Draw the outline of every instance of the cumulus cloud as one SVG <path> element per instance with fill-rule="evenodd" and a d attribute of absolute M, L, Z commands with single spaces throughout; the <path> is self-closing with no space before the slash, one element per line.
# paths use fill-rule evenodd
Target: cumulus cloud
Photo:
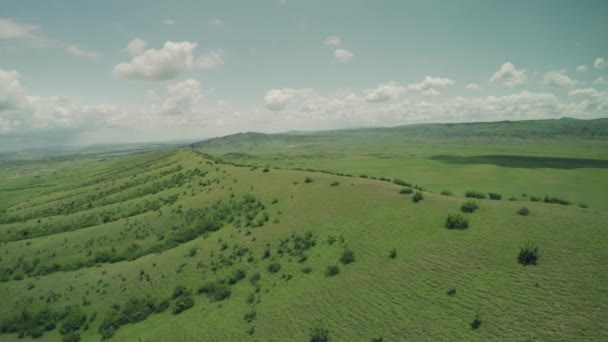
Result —
<path fill-rule="evenodd" d="M 338 36 L 330 36 L 326 38 L 325 38 L 323 42 L 324 45 L 327 46 L 337 46 L 341 44 L 341 38 Z"/>
<path fill-rule="evenodd" d="M 521 85 L 525 83 L 527 79 L 526 72 L 527 74 L 527 70 L 523 69 L 517 69 L 511 62 L 507 62 L 502 65 L 499 70 L 494 73 L 490 80 L 492 82 L 497 82 L 502 84 L 507 87 L 513 87 Z"/>
<path fill-rule="evenodd" d="M 139 38 L 135 38 L 129 42 L 125 50 L 128 53 L 132 56 L 135 56 L 143 53 L 147 44 L 143 39 Z"/>
<path fill-rule="evenodd" d="M 272 89 L 267 92 L 264 98 L 266 108 L 272 111 L 280 111 L 286 109 L 289 103 L 294 99 L 298 97 L 304 96 L 311 93 L 310 89 L 281 88 L 283 89 Z"/>
<path fill-rule="evenodd" d="M 476 83 L 470 83 L 465 86 L 466 91 L 467 90 L 471 90 L 474 91 L 479 90 L 482 88 Z"/>
<path fill-rule="evenodd" d="M 602 69 L 606 68 L 607 63 L 606 62 L 603 58 L 599 58 L 598 56 L 594 62 L 594 67 L 597 69 Z"/>
<path fill-rule="evenodd" d="M 439 92 L 437 89 L 445 88 L 446 87 L 455 84 L 455 81 L 447 78 L 436 77 L 426 76 L 421 82 L 408 85 L 408 89 L 411 90 L 419 91 L 425 96 L 435 96 L 439 94 Z"/>
<path fill-rule="evenodd" d="M 168 96 L 161 106 L 161 113 L 167 115 L 181 115 L 191 113 L 194 107 L 202 97 L 201 85 L 199 81 L 194 79 L 187 79 L 185 80 L 168 86 Z"/>
<path fill-rule="evenodd" d="M 588 66 L 586 65 L 580 65 L 576 67 L 576 71 L 581 72 L 587 72 L 588 70 Z"/>
<path fill-rule="evenodd" d="M 375 103 L 376 102 L 385 102 L 396 99 L 407 91 L 408 89 L 395 82 L 389 82 L 387 83 L 379 84 L 376 88 L 365 91 L 365 98 L 367 102 Z"/>
<path fill-rule="evenodd" d="M 565 70 L 559 70 L 555 71 L 550 71 L 546 73 L 543 77 L 543 84 L 559 88 L 570 87 L 574 86 L 578 84 L 578 82 L 568 77 Z"/>
<path fill-rule="evenodd" d="M 165 80 L 176 77 L 182 71 L 192 67 L 194 58 L 193 53 L 197 44 L 186 41 L 182 42 L 177 42 L 167 41 L 161 49 L 149 49 L 136 56 L 128 63 L 121 63 L 115 66 L 113 70 L 114 75 L 130 79 Z"/>
<path fill-rule="evenodd" d="M 213 50 L 197 59 L 196 63 L 200 68 L 205 69 L 211 69 L 216 68 L 221 66 L 225 63 L 224 59 L 225 53 L 223 50 Z"/>
<path fill-rule="evenodd" d="M 334 57 L 337 62 L 344 63 L 349 62 L 354 56 L 354 54 L 347 50 L 343 49 L 338 49 L 334 50 Z"/>
<path fill-rule="evenodd" d="M 189 69 L 196 68 L 208 69 L 218 67 L 224 64 L 224 52 L 221 50 L 215 50 L 205 55 L 196 58 L 194 54 L 197 44 L 188 41 L 178 42 L 166 41 L 161 49 L 150 49 L 142 51 L 145 41 L 137 42 L 131 41 L 127 47 L 127 51 L 129 51 L 129 46 L 134 42 L 131 51 L 140 53 L 132 57 L 131 62 L 121 63 L 112 68 L 114 76 L 137 80 L 148 80 L 161 81 L 171 79 L 176 77 L 182 72 Z"/>
<path fill-rule="evenodd" d="M 164 24 L 169 25 L 173 25 L 176 23 L 173 20 L 169 19 L 164 19 L 163 22 Z"/>
<path fill-rule="evenodd" d="M 114 118 L 121 114 L 113 107 L 105 105 L 97 106 L 83 106 L 66 97 L 56 96 L 45 97 L 29 95 L 20 82 L 20 75 L 17 71 L 0 69 L 0 133 L 29 132 L 35 131 L 82 130 L 88 127 L 100 126 L 110 124 Z"/>
<path fill-rule="evenodd" d="M 591 83 L 594 85 L 603 86 L 608 84 L 608 81 L 602 76 L 601 76 L 597 78 Z"/>

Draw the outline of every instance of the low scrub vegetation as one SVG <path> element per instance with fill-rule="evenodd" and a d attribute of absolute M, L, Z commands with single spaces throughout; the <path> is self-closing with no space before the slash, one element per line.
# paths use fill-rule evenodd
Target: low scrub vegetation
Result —
<path fill-rule="evenodd" d="M 403 188 L 399 190 L 399 194 L 412 194 L 413 192 L 414 191 L 410 188 Z"/>
<path fill-rule="evenodd" d="M 207 296 L 211 302 L 221 301 L 226 299 L 230 297 L 231 293 L 230 287 L 222 282 L 216 281 L 207 283 L 200 288 L 199 287 L 198 293 L 207 295 Z"/>
<path fill-rule="evenodd" d="M 523 216 L 528 216 L 530 212 L 528 208 L 524 206 L 525 207 L 522 207 L 517 210 L 517 214 Z"/>
<path fill-rule="evenodd" d="M 459 230 L 465 229 L 469 227 L 469 223 L 467 218 L 463 215 L 459 213 L 455 214 L 449 214 L 446 220 L 445 227 L 449 229 L 461 229 Z"/>
<path fill-rule="evenodd" d="M 498 193 L 493 192 L 489 192 L 491 193 L 488 193 L 489 198 L 492 200 L 500 200 L 502 199 L 502 195 Z"/>
<path fill-rule="evenodd" d="M 539 253 L 539 249 L 537 245 L 531 241 L 527 241 L 521 248 L 518 257 L 518 262 L 524 266 L 531 265 L 536 265 L 538 260 L 540 256 Z"/>
<path fill-rule="evenodd" d="M 461 211 L 465 213 L 472 213 L 476 210 L 479 209 L 479 205 L 477 202 L 473 201 L 465 201 L 461 206 Z"/>
<path fill-rule="evenodd" d="M 325 272 L 325 276 L 328 277 L 334 276 L 340 273 L 339 267 L 336 265 L 331 265 L 329 266 L 328 266 Z"/>
<path fill-rule="evenodd" d="M 424 198 L 421 192 L 419 191 L 418 191 L 412 196 L 412 200 L 415 204 L 416 203 L 424 199 Z"/>
<path fill-rule="evenodd" d="M 349 264 L 355 261 L 355 257 L 354 253 L 351 249 L 347 248 L 342 252 L 342 254 L 340 260 L 341 263 L 345 265 L 348 264 Z"/>
<path fill-rule="evenodd" d="M 486 197 L 486 195 L 484 193 L 477 191 L 470 190 L 465 192 L 465 197 L 470 198 L 485 199 Z"/>

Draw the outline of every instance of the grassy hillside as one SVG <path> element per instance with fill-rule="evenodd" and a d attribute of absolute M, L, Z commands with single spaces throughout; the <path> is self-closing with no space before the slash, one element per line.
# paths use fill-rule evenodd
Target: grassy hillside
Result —
<path fill-rule="evenodd" d="M 171 340 L 258 341 L 310 340 L 311 329 L 325 330 L 334 341 L 368 341 L 382 337 L 384 341 L 453 339 L 464 340 L 510 339 L 571 340 L 608 340 L 608 274 L 604 272 L 608 257 L 605 234 L 608 211 L 597 208 L 531 201 L 517 192 L 502 193 L 502 200 L 464 198 L 462 190 L 501 191 L 501 181 L 472 181 L 456 162 L 443 177 L 463 177 L 451 187 L 455 195 L 441 195 L 436 191 L 422 191 L 422 200 L 413 201 L 417 191 L 404 182 L 357 177 L 365 167 L 369 175 L 387 173 L 393 163 L 404 163 L 393 156 L 432 153 L 418 145 L 404 149 L 376 149 L 373 164 L 366 164 L 360 154 L 345 162 L 346 151 L 311 153 L 310 163 L 341 165 L 344 169 L 362 163 L 351 172 L 356 176 L 272 168 L 241 167 L 217 162 L 192 149 L 170 150 L 98 159 L 33 163 L 2 169 L 0 216 L 0 341 L 34 337 L 51 341 L 79 336 L 84 340 L 161 341 Z M 447 216 L 461 212 L 462 203 L 473 200 L 480 208 L 462 215 L 468 222 L 467 229 L 446 229 Z M 531 240 L 540 248 L 536 266 L 518 264 L 519 249 Z M 421 180 L 407 176 L 408 181 L 432 188 L 431 175 Z M 590 160 L 603 155 L 602 150 L 589 148 Z M 420 163 L 418 174 L 430 173 L 434 170 Z M 564 153 L 563 149 L 548 149 L 548 155 Z M 523 180 L 530 188 L 536 187 L 534 179 Z M 298 151 L 296 160 L 301 163 L 306 152 Z M 594 194 L 607 187 L 601 181 L 596 187 Z M 523 206 L 530 210 L 526 216 L 518 214 Z M 505 183 L 519 179 L 515 173 Z M 567 154 L 583 148 L 575 145 Z M 537 163 L 527 158 L 519 163 Z M 467 145 L 469 154 L 479 155 Z M 444 163 L 433 158 L 428 163 Z"/>
<path fill-rule="evenodd" d="M 566 198 L 576 204 L 582 203 L 593 208 L 608 210 L 606 169 L 608 165 L 608 119 L 585 120 L 561 119 L 529 121 L 449 124 L 431 124 L 323 132 L 275 134 L 245 133 L 205 141 L 192 145 L 197 149 L 237 164 L 321 170 L 372 177 L 399 178 L 416 183 L 435 193 L 447 190 L 461 195 L 472 186 L 486 192 L 497 191 L 520 200 L 533 196 L 553 196 Z"/>

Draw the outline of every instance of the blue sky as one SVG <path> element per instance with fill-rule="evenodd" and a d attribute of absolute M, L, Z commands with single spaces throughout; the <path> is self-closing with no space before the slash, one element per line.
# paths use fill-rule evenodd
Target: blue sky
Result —
<path fill-rule="evenodd" d="M 267 0 L 251 1 L 174 1 L 156 5 L 148 1 L 0 1 L 0 143 L 29 146 L 37 142 L 72 143 L 193 139 L 253 130 L 267 132 L 406 124 L 410 123 L 509 120 L 563 117 L 595 118 L 608 115 L 608 26 L 606 1 L 340 1 Z"/>

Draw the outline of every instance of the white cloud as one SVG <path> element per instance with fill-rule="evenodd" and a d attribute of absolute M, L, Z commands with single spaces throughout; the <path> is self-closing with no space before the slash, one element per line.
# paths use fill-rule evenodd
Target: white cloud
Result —
<path fill-rule="evenodd" d="M 446 87 L 455 84 L 455 81 L 447 78 L 436 77 L 426 76 L 421 82 L 413 84 L 408 84 L 408 89 L 411 90 L 419 91 L 425 96 L 435 96 L 439 94 L 439 92 L 437 89 L 445 88 Z"/>
<path fill-rule="evenodd" d="M 143 53 L 147 44 L 144 40 L 139 38 L 136 38 L 130 41 L 125 49 L 131 56 L 135 56 Z"/>
<path fill-rule="evenodd" d="M 558 70 L 554 71 L 550 71 L 546 73 L 543 77 L 543 84 L 555 87 L 560 88 L 575 86 L 578 82 L 570 78 L 565 74 L 566 70 Z"/>
<path fill-rule="evenodd" d="M 100 56 L 100 54 L 92 51 L 85 50 L 77 46 L 77 45 L 70 44 L 65 47 L 67 52 L 73 55 L 87 57 L 93 59 L 98 59 Z"/>
<path fill-rule="evenodd" d="M 353 57 L 354 55 L 350 51 L 343 49 L 336 49 L 334 52 L 334 56 L 336 61 L 341 63 L 345 63 L 350 61 Z"/>
<path fill-rule="evenodd" d="M 211 24 L 217 26 L 223 26 L 224 24 L 224 23 L 221 19 L 217 18 L 213 18 L 211 21 Z"/>
<path fill-rule="evenodd" d="M 211 69 L 216 68 L 221 66 L 225 64 L 224 58 L 225 52 L 222 50 L 214 50 L 202 56 L 197 59 L 196 63 L 200 68 L 205 69 Z"/>
<path fill-rule="evenodd" d="M 28 47 L 37 48 L 60 48 L 72 55 L 96 59 L 102 56 L 101 54 L 83 49 L 75 44 L 51 39 L 46 37 L 40 30 L 39 26 L 22 23 L 10 18 L 0 18 L 0 40 L 18 40 L 26 43 Z"/>
<path fill-rule="evenodd" d="M 264 100 L 266 108 L 272 111 L 280 111 L 286 109 L 289 103 L 295 98 L 300 96 L 304 96 L 311 93 L 310 89 L 283 88 L 281 89 L 273 89 L 268 91 L 265 96 Z"/>
<path fill-rule="evenodd" d="M 14 20 L 10 18 L 0 18 L 0 39 L 8 40 L 11 39 L 26 39 L 35 37 L 38 34 L 39 28 L 38 26 L 21 23 Z"/>
<path fill-rule="evenodd" d="M 341 44 L 341 38 L 337 36 L 330 36 L 324 39 L 323 43 L 326 46 L 337 46 Z"/>
<path fill-rule="evenodd" d="M 599 92 L 594 88 L 580 88 L 578 89 L 572 90 L 567 94 L 570 96 L 596 96 Z"/>
<path fill-rule="evenodd" d="M 407 91 L 408 89 L 395 82 L 389 82 L 387 83 L 379 84 L 375 89 L 366 90 L 364 95 L 367 102 L 377 103 L 378 102 L 385 102 L 396 99 Z"/>
<path fill-rule="evenodd" d="M 142 51 L 143 46 L 146 43 L 142 41 L 136 44 L 132 52 L 140 51 L 128 63 L 120 63 L 113 68 L 113 75 L 129 79 L 142 80 L 151 80 L 160 81 L 174 78 L 184 71 L 193 68 L 209 69 L 218 67 L 224 64 L 224 50 L 214 50 L 205 55 L 195 58 L 194 54 L 197 44 L 186 41 L 180 42 L 166 41 L 161 49 L 150 49 Z M 128 52 L 130 45 L 135 41 L 132 41 L 127 48 Z"/>
<path fill-rule="evenodd" d="M 576 67 L 576 71 L 581 72 L 587 72 L 588 70 L 588 66 L 586 65 L 580 65 Z"/>
<path fill-rule="evenodd" d="M 202 97 L 201 86 L 199 81 L 194 79 L 186 79 L 184 81 L 168 86 L 168 96 L 161 106 L 161 113 L 165 115 L 182 115 L 190 113 L 194 107 Z"/>
<path fill-rule="evenodd" d="M 164 24 L 169 25 L 173 25 L 176 23 L 173 20 L 169 19 L 164 19 L 163 22 Z"/>
<path fill-rule="evenodd" d="M 470 83 L 465 86 L 466 91 L 467 90 L 469 90 L 476 91 L 481 89 L 481 87 L 476 83 Z"/>
<path fill-rule="evenodd" d="M 513 87 L 524 84 L 526 82 L 527 78 L 526 74 L 527 70 L 517 69 L 512 63 L 508 62 L 503 64 L 497 72 L 491 77 L 490 81 L 502 83 L 505 87 Z"/>
<path fill-rule="evenodd" d="M 601 86 L 606 85 L 608 84 L 608 81 L 603 78 L 605 77 L 601 76 L 597 78 L 592 82 L 593 85 L 597 85 Z"/>
<path fill-rule="evenodd" d="M 42 131 L 75 130 L 79 132 L 91 127 L 98 127 L 111 124 L 113 118 L 122 114 L 115 110 L 111 110 L 111 106 L 104 105 L 98 106 L 82 106 L 67 98 L 58 96 L 42 97 L 27 94 L 20 82 L 20 74 L 13 70 L 8 71 L 0 69 L 0 133 L 4 133 Z"/>
<path fill-rule="evenodd" d="M 136 56 L 128 63 L 121 63 L 115 66 L 113 70 L 114 75 L 130 79 L 147 80 L 167 80 L 175 77 L 181 72 L 192 67 L 194 58 L 193 53 L 197 44 L 186 41 L 180 42 L 166 41 L 161 49 L 149 49 Z"/>
<path fill-rule="evenodd" d="M 602 69 L 606 68 L 607 63 L 606 62 L 603 58 L 599 58 L 598 56 L 594 62 L 594 67 L 597 69 Z"/>

